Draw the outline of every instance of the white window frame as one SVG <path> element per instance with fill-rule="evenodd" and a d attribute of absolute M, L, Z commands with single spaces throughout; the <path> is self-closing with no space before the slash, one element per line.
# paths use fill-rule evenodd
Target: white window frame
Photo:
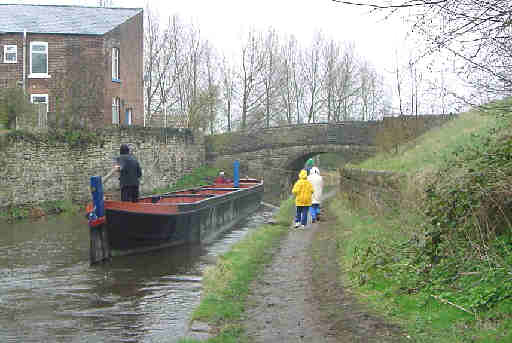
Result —
<path fill-rule="evenodd" d="M 48 61 L 49 57 L 48 50 L 48 42 L 34 41 L 30 43 L 30 73 L 28 77 L 31 78 L 50 78 L 49 74 L 48 73 Z M 32 61 L 34 53 L 39 54 L 46 54 L 46 73 L 34 73 L 32 72 L 33 66 L 33 61 Z M 45 51 L 43 52 L 35 52 L 33 51 L 33 47 L 34 45 L 45 46 Z"/>
<path fill-rule="evenodd" d="M 13 63 L 11 64 L 17 63 L 17 57 L 18 59 L 17 52 L 17 45 L 4 45 L 4 54 L 3 52 L 4 59 L 4 63 Z M 11 54 L 14 53 L 15 55 L 15 56 L 14 60 L 8 60 L 7 56 L 9 52 Z M 8 50 L 10 49 L 14 49 L 14 52 L 10 52 Z"/>
<path fill-rule="evenodd" d="M 120 98 L 118 97 L 113 97 L 112 100 L 112 124 L 114 124 L 119 125 L 120 121 Z"/>
<path fill-rule="evenodd" d="M 119 58 L 120 52 L 119 48 L 115 47 L 113 48 L 112 49 L 112 81 L 120 81 L 120 67 Z"/>

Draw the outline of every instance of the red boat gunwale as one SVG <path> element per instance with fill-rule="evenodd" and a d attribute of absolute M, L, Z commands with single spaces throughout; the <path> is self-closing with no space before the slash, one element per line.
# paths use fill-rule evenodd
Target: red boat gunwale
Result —
<path fill-rule="evenodd" d="M 138 202 L 127 202 L 111 200 L 104 200 L 105 211 L 109 210 L 133 213 L 163 215 L 173 215 L 186 213 L 179 209 L 178 205 L 187 205 L 200 204 L 205 201 L 216 198 L 239 192 L 242 190 L 256 187 L 263 184 L 260 180 L 241 180 L 238 188 L 235 188 L 233 183 L 219 184 L 214 184 L 191 189 L 187 189 L 160 195 L 153 195 L 140 198 Z"/>

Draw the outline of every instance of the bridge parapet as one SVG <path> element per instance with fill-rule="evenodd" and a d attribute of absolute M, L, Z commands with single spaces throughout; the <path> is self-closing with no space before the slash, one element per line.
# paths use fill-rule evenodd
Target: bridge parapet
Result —
<path fill-rule="evenodd" d="M 379 121 L 350 121 L 327 123 L 320 123 L 293 125 L 246 131 L 239 131 L 206 137 L 206 155 L 208 160 L 214 159 L 218 156 L 280 148 L 295 146 L 304 146 L 330 144 L 349 146 L 376 146 L 378 134 L 384 130 L 396 137 L 400 136 L 403 141 L 417 137 L 432 128 L 441 125 L 456 116 L 436 115 L 417 116 L 386 117 Z"/>
<path fill-rule="evenodd" d="M 341 145 L 374 145 L 375 131 L 378 127 L 380 122 L 370 122 L 354 121 L 352 122 L 328 123 L 306 124 L 262 129 L 257 131 L 241 131 L 206 137 L 206 149 L 207 155 L 229 155 L 242 152 L 251 152 L 268 149 L 282 148 L 291 146 L 306 145 L 336 144 Z"/>
<path fill-rule="evenodd" d="M 283 195 L 288 196 L 291 184 L 297 177 L 297 172 L 301 169 L 308 158 L 323 153 L 335 153 L 341 156 L 346 161 L 361 161 L 376 153 L 377 145 L 382 148 L 387 144 L 397 144 L 414 138 L 434 127 L 439 126 L 456 116 L 402 116 L 400 117 L 387 117 L 380 121 L 347 121 L 343 122 L 306 124 L 260 129 L 252 131 L 241 131 L 205 137 L 205 148 L 207 162 L 211 164 L 224 165 L 232 165 L 233 160 L 239 160 L 244 169 L 242 173 L 265 180 L 265 196 L 267 200 L 278 198 Z"/>

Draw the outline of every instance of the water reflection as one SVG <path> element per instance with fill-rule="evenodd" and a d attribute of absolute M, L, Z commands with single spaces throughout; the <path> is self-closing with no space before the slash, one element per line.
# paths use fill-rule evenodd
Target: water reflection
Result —
<path fill-rule="evenodd" d="M 201 274 L 210 256 L 215 256 L 228 250 L 230 246 L 273 215 L 269 209 L 262 208 L 219 240 L 208 247 L 194 246 L 181 247 L 151 252 L 146 254 L 118 257 L 103 265 L 89 266 L 89 240 L 86 220 L 81 217 L 60 216 L 33 223 L 0 224 L 1 235 L 0 240 L 0 342 L 173 342 L 185 332 L 188 316 L 199 301 L 201 285 Z"/>

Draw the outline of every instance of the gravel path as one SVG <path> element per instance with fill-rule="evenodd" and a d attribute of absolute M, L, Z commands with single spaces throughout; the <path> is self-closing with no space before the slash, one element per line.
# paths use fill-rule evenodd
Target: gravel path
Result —
<path fill-rule="evenodd" d="M 360 305 L 344 290 L 339 277 L 339 270 L 336 260 L 336 250 L 333 227 L 335 221 L 326 215 L 321 222 L 309 225 L 304 231 L 291 229 L 287 237 L 283 241 L 271 264 L 267 266 L 262 278 L 253 283 L 244 325 L 254 343 L 284 342 L 398 342 L 405 337 L 399 328 L 368 312 Z"/>

